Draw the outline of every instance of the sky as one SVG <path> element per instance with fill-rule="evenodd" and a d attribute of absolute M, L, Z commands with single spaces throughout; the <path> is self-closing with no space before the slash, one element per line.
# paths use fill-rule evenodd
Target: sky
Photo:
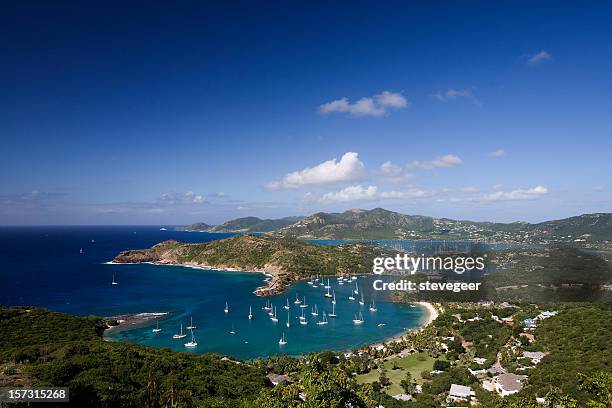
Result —
<path fill-rule="evenodd" d="M 381 207 L 403 213 L 472 220 L 538 222 L 586 213 L 612 211 L 612 29 L 612 6 L 605 2 L 323 2 L 96 2 L 27 2 L 6 3 L 0 16 L 0 225 L 105 224 L 179 225 L 200 221 L 215 224 L 245 215 L 271 218 L 352 209 Z"/>

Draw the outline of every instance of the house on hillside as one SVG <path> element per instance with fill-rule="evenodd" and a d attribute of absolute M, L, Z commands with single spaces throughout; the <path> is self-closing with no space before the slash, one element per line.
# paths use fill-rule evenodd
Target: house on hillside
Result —
<path fill-rule="evenodd" d="M 532 330 L 536 328 L 537 327 L 537 323 L 535 319 L 530 318 L 526 318 L 528 319 L 523 320 L 523 325 L 526 331 L 527 330 Z"/>
<path fill-rule="evenodd" d="M 523 353 L 522 358 L 526 359 L 530 359 L 534 364 L 538 364 L 542 359 L 545 355 L 545 353 L 539 351 L 535 352 L 532 352 L 526 351 L 524 352 Z"/>
<path fill-rule="evenodd" d="M 273 386 L 277 386 L 279 384 L 287 384 L 291 383 L 290 379 L 285 375 L 282 375 L 273 373 L 269 373 L 266 377 L 272 384 Z"/>
<path fill-rule="evenodd" d="M 503 397 L 517 393 L 522 390 L 523 386 L 523 382 L 527 380 L 528 377 L 525 375 L 518 375 L 510 373 L 497 375 L 494 380 L 495 388 L 496 392 Z"/>
<path fill-rule="evenodd" d="M 472 397 L 475 396 L 475 392 L 471 390 L 471 387 L 455 384 L 451 384 L 449 392 L 448 400 L 454 402 L 467 402 L 471 401 Z"/>

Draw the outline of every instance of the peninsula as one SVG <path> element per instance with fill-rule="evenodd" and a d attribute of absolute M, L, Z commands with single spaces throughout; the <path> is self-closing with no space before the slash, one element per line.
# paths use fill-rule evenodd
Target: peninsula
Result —
<path fill-rule="evenodd" d="M 291 238 L 281 238 L 266 236 L 239 235 L 206 243 L 188 244 L 175 241 L 164 241 L 148 249 L 123 251 L 113 259 L 113 263 L 147 263 L 190 266 L 208 269 L 218 269 L 264 273 L 272 277 L 269 282 L 255 291 L 257 295 L 265 296 L 280 293 L 289 285 L 297 280 L 316 275 L 338 275 L 371 273 L 372 258 L 389 255 L 390 251 L 360 243 L 353 243 L 336 246 L 322 246 Z"/>

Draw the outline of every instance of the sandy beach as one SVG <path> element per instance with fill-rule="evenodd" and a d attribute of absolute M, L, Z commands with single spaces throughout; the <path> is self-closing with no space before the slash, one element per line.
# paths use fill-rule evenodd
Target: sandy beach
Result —
<path fill-rule="evenodd" d="M 433 322 L 438 316 L 439 315 L 437 310 L 436 309 L 431 303 L 427 302 L 416 302 L 416 304 L 418 304 L 425 308 L 427 311 L 427 316 L 424 322 L 420 327 L 423 328 L 427 326 Z"/>

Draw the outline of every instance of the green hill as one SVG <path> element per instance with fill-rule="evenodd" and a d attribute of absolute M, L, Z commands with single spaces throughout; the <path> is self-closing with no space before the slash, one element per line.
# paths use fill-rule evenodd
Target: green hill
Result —
<path fill-rule="evenodd" d="M 387 251 L 360 243 L 354 243 L 337 246 L 325 246 L 317 245 L 293 238 L 279 238 L 267 236 L 258 236 L 245 234 L 206 243 L 186 244 L 175 241 L 165 241 L 148 249 L 124 251 L 113 260 L 118 263 L 131 263 L 148 262 L 168 264 L 179 264 L 210 267 L 224 269 L 232 268 L 247 271 L 261 271 L 272 275 L 273 279 L 262 294 L 276 293 L 283 290 L 286 285 L 305 277 L 315 275 L 355 274 L 370 273 L 374 257 L 383 255 Z"/>

